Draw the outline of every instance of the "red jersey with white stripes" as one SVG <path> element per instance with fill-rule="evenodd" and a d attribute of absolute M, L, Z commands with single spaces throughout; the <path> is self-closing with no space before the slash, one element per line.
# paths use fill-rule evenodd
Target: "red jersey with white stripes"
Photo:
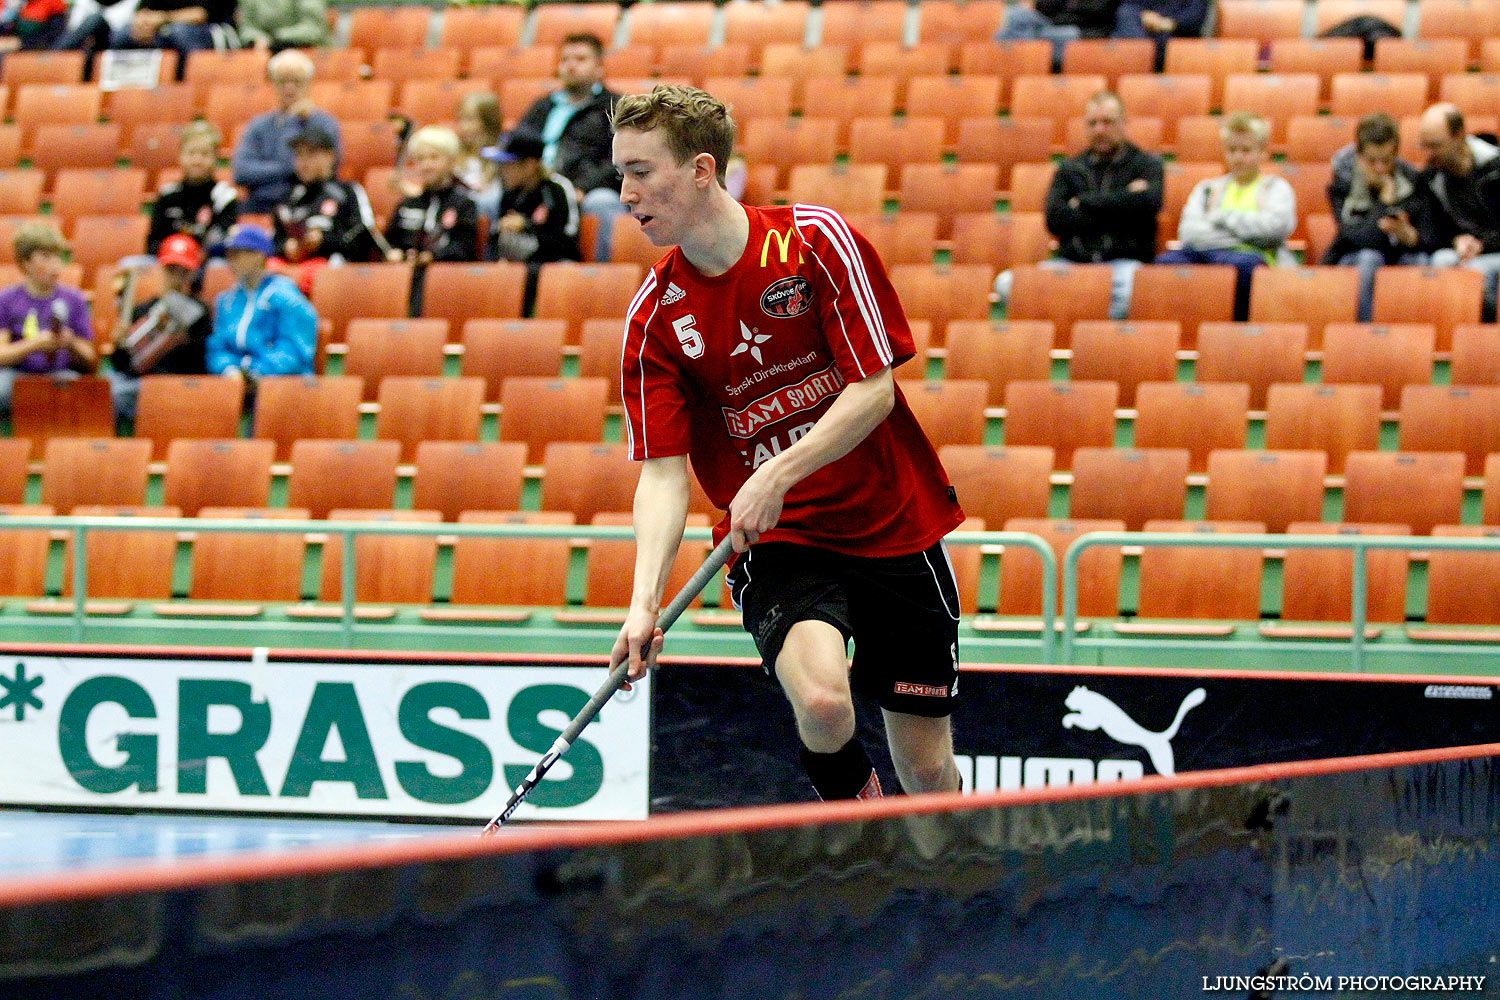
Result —
<path fill-rule="evenodd" d="M 882 263 L 868 242 L 835 211 L 807 204 L 766 208 L 747 207 L 749 236 L 742 258 L 721 276 L 703 276 L 676 247 L 652 268 L 630 305 L 622 359 L 622 386 L 628 444 L 635 460 L 687 454 L 707 496 L 725 510 L 753 470 L 807 433 L 846 385 L 914 357 L 910 329 Z M 897 386 L 894 410 L 858 446 L 789 489 L 777 527 L 761 536 L 763 541 L 791 541 L 863 556 L 905 555 L 925 549 L 962 522 L 962 513 L 935 452 Z"/>

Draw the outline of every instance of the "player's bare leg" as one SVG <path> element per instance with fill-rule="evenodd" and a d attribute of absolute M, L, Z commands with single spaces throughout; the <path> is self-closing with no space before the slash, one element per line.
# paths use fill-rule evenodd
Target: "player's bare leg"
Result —
<path fill-rule="evenodd" d="M 821 799 L 877 798 L 881 793 L 879 780 L 862 745 L 855 737 L 855 716 L 848 676 L 845 641 L 839 629 L 821 620 L 805 620 L 792 625 L 776 661 L 776 674 L 794 710 L 802 745 L 802 764 Z"/>
<path fill-rule="evenodd" d="M 902 785 L 907 794 L 942 791 L 958 791 L 959 775 L 954 757 L 950 718 L 931 718 L 884 710 L 883 714 L 892 760 Z"/>

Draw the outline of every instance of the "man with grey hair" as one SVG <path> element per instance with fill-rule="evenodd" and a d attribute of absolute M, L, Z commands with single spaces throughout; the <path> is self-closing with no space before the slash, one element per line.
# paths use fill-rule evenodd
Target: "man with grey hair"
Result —
<path fill-rule="evenodd" d="M 270 58 L 267 75 L 275 91 L 278 109 L 255 117 L 250 122 L 232 160 L 234 181 L 247 189 L 248 199 L 241 211 L 253 214 L 268 213 L 288 195 L 295 181 L 291 139 L 312 124 L 333 136 L 335 164 L 338 158 L 340 133 L 337 120 L 311 103 L 309 90 L 315 69 L 310 58 L 299 50 L 287 49 Z"/>
<path fill-rule="evenodd" d="M 1428 162 L 1420 177 L 1430 189 L 1437 204 L 1438 249 L 1431 257 L 1435 267 L 1463 266 L 1483 273 L 1484 319 L 1492 322 L 1496 316 L 1497 279 L 1500 275 L 1500 148 L 1468 134 L 1462 112 L 1452 103 L 1438 103 L 1426 109 L 1419 121 L 1419 142 Z"/>

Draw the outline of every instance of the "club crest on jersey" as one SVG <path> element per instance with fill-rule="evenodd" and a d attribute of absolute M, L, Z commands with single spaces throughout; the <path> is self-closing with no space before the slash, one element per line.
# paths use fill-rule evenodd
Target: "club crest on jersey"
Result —
<path fill-rule="evenodd" d="M 765 314 L 774 318 L 790 318 L 804 314 L 811 308 L 813 296 L 811 287 L 807 280 L 799 275 L 792 275 L 781 279 L 768 286 L 762 295 L 760 305 Z"/>
<path fill-rule="evenodd" d="M 771 339 L 770 335 L 753 332 L 741 319 L 739 323 L 742 342 L 734 348 L 729 356 L 733 357 L 748 351 L 753 359 L 758 363 L 764 363 L 762 357 L 759 345 Z"/>

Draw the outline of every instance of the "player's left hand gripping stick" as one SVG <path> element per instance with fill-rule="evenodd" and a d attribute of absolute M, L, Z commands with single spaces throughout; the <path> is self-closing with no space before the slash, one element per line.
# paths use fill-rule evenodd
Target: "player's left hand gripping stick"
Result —
<path fill-rule="evenodd" d="M 482 838 L 493 835 L 505 824 L 532 789 L 541 781 L 546 773 L 567 751 L 582 731 L 596 716 L 603 706 L 625 683 L 629 668 L 628 658 L 617 666 L 530 772 L 515 789 L 503 810 L 489 822 L 481 833 Z M 665 633 L 728 559 L 732 551 L 731 539 L 726 536 L 657 618 L 657 626 Z"/>

